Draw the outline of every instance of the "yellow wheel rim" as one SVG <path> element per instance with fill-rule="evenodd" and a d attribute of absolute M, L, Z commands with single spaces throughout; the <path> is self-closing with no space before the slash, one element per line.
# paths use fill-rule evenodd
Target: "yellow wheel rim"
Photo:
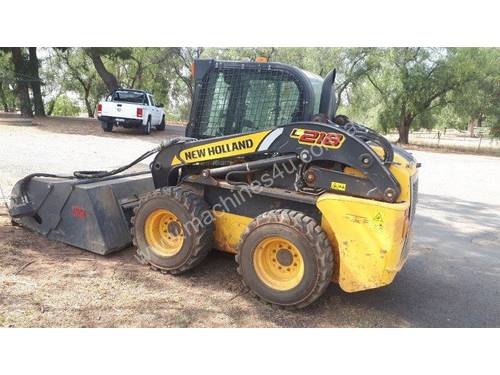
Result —
<path fill-rule="evenodd" d="M 146 241 L 153 251 L 159 255 L 164 256 L 173 256 L 179 252 L 184 242 L 184 233 L 182 225 L 177 216 L 170 211 L 165 209 L 158 209 L 150 213 L 145 222 L 144 230 Z"/>
<path fill-rule="evenodd" d="M 261 281 L 271 288 L 282 291 L 291 289 L 297 286 L 302 280 L 304 273 L 304 262 L 301 254 L 295 245 L 288 240 L 277 236 L 273 236 L 265 239 L 258 244 L 254 253 L 253 259 L 254 269 Z"/>

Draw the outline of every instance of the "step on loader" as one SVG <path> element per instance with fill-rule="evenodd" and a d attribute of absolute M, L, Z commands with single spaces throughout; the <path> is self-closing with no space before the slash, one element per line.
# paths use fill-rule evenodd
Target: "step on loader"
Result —
<path fill-rule="evenodd" d="M 250 292 L 265 302 L 289 308 L 302 308 L 314 302 L 333 280 L 345 291 L 352 292 L 380 287 L 391 283 L 405 262 L 411 245 L 411 231 L 418 195 L 418 164 L 411 154 L 391 144 L 381 135 L 336 113 L 335 69 L 324 78 L 282 63 L 197 60 L 193 66 L 194 92 L 190 117 L 185 136 L 168 140 L 126 166 L 107 172 L 76 172 L 72 175 L 32 174 L 19 181 L 13 189 L 10 212 L 14 222 L 56 240 L 103 255 L 125 248 L 133 241 L 139 261 L 170 274 L 178 274 L 196 267 L 213 248 L 235 254 L 238 271 Z M 126 169 L 155 154 L 149 171 L 123 174 Z"/>

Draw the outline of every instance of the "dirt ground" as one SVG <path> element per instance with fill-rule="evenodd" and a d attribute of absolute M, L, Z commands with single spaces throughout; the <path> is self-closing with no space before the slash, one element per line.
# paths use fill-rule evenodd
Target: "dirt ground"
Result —
<path fill-rule="evenodd" d="M 334 284 L 330 287 L 334 293 L 302 312 L 290 312 L 262 304 L 250 297 L 243 288 L 232 256 L 215 251 L 211 253 L 206 261 L 194 271 L 180 276 L 164 275 L 138 263 L 134 257 L 135 249 L 130 248 L 106 257 L 101 256 L 56 242 L 52 242 L 20 227 L 12 226 L 6 210 L 1 209 L 0 217 L 0 326 L 9 327 L 279 327 L 386 326 L 383 320 L 370 319 L 360 322 L 342 314 L 337 314 L 333 307 L 338 304 L 348 304 L 348 295 L 343 293 Z M 408 326 L 404 320 L 393 317 L 392 326 Z M 361 312 L 359 307 L 351 306 L 354 311 L 358 310 L 354 317 Z"/>
<path fill-rule="evenodd" d="M 42 236 L 12 225 L 3 201 L 0 210 L 0 326 L 7 327 L 409 327 L 500 326 L 500 253 L 499 249 L 500 201 L 495 183 L 500 177 L 500 159 L 491 157 L 441 154 L 416 151 L 417 158 L 424 164 L 421 171 L 420 200 L 415 225 L 414 248 L 405 267 L 392 284 L 384 288 L 352 294 L 345 293 L 333 283 L 314 305 L 300 311 L 291 312 L 259 303 L 243 289 L 232 256 L 213 251 L 202 265 L 187 274 L 179 276 L 164 275 L 138 263 L 132 247 L 106 257 L 100 256 L 60 243 L 48 241 Z M 62 172 L 82 168 L 109 168 L 129 161 L 167 137 L 183 134 L 183 127 L 168 127 L 166 132 L 155 132 L 148 138 L 129 129 L 105 134 L 94 120 L 34 120 L 34 126 L 0 125 L 0 185 L 7 196 L 13 184 L 24 175 L 37 171 Z M 475 176 L 464 181 L 464 176 Z"/>

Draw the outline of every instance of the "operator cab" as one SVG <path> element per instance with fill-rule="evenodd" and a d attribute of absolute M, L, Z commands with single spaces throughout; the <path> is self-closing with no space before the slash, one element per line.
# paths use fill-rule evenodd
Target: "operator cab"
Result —
<path fill-rule="evenodd" d="M 335 114 L 335 94 L 333 90 L 334 70 L 324 79 L 317 75 L 283 63 L 218 61 L 217 60 L 195 60 L 194 69 L 195 89 L 189 124 L 186 130 L 186 136 L 202 139 L 268 129 L 294 122 L 314 120 L 320 113 L 331 120 Z"/>

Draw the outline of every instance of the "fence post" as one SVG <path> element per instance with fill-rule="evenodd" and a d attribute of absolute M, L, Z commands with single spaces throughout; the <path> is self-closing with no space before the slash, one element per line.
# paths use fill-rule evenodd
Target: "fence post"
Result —
<path fill-rule="evenodd" d="M 480 149 L 482 138 L 482 133 L 480 133 L 478 146 L 476 150 L 476 153 L 478 153 Z"/>
<path fill-rule="evenodd" d="M 438 131 L 437 138 L 438 138 L 437 147 L 438 149 L 439 147 L 440 141 L 441 133 L 442 132 Z"/>

